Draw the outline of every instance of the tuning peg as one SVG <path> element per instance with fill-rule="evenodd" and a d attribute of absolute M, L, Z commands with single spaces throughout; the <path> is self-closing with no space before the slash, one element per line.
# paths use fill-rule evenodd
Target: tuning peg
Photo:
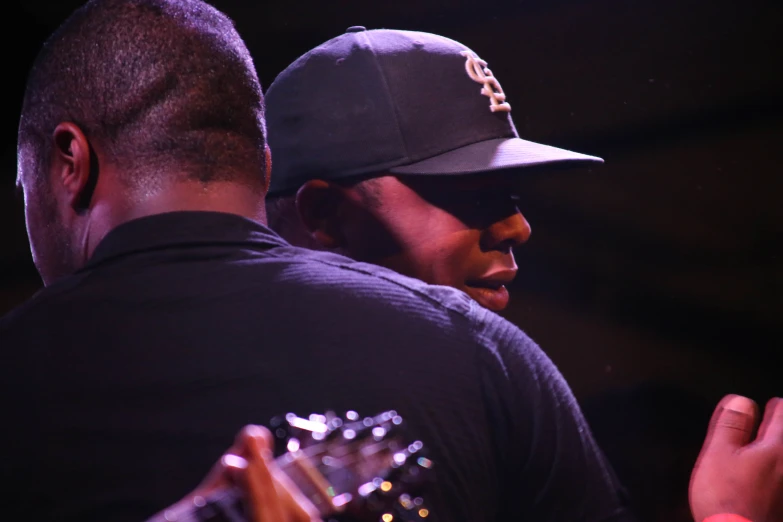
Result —
<path fill-rule="evenodd" d="M 430 515 L 430 512 L 421 497 L 411 497 L 408 493 L 403 493 L 398 498 L 395 506 L 397 515 L 401 515 L 396 519 L 403 522 L 427 520 Z"/>
<path fill-rule="evenodd" d="M 337 430 L 342 426 L 344 422 L 342 418 L 338 416 L 332 411 L 328 411 L 325 415 L 326 420 L 326 424 L 330 431 L 331 432 Z"/>
<path fill-rule="evenodd" d="M 433 462 L 429 459 L 425 457 L 419 457 L 416 462 L 418 466 L 427 470 L 431 469 L 433 466 Z"/>
<path fill-rule="evenodd" d="M 388 496 L 386 497 L 375 491 L 372 495 L 365 499 L 363 504 L 364 508 L 372 512 L 381 513 L 378 520 L 381 522 L 415 522 L 428 520 L 430 512 L 422 497 L 413 497 L 407 493 L 403 493 L 395 496 Z"/>
<path fill-rule="evenodd" d="M 409 454 L 414 454 L 422 450 L 423 448 L 423 443 L 420 441 L 414 441 L 413 443 L 409 444 L 408 449 Z"/>

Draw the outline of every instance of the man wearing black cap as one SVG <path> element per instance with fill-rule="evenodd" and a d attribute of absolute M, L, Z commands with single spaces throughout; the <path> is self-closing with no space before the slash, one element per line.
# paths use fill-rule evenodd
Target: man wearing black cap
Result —
<path fill-rule="evenodd" d="M 295 245 L 334 250 L 357 260 L 380 265 L 430 283 L 455 287 L 487 309 L 498 311 L 506 307 L 509 297 L 505 287 L 518 271 L 511 248 L 527 241 L 531 228 L 517 207 L 517 181 L 530 168 L 600 164 L 602 159 L 519 139 L 511 118 L 512 104 L 484 60 L 460 43 L 434 34 L 354 27 L 308 52 L 279 74 L 266 92 L 268 136 L 274 164 L 267 208 L 270 226 Z M 539 435 L 525 441 L 507 430 L 507 419 L 492 416 L 481 420 L 495 436 L 508 437 L 516 453 L 503 456 L 510 472 L 518 492 L 535 492 L 536 520 L 614 520 L 626 517 L 612 473 L 594 443 L 572 394 L 563 387 L 555 404 L 536 404 L 531 426 Z M 526 503 L 501 497 L 502 510 L 507 518 Z M 551 414 L 577 419 L 579 438 L 573 439 L 572 420 L 549 422 Z M 556 501 L 545 499 L 558 490 Z"/>
<path fill-rule="evenodd" d="M 290 242 L 300 246 L 334 250 L 357 260 L 378 264 L 430 283 L 454 286 L 494 312 L 505 308 L 510 298 L 505 287 L 518 271 L 511 248 L 527 241 L 532 229 L 517 206 L 520 179 L 535 170 L 602 164 L 602 159 L 520 139 L 511 118 L 512 104 L 484 60 L 461 43 L 434 34 L 394 30 L 369 30 L 353 26 L 344 34 L 321 45 L 299 58 L 277 77 L 267 91 L 267 117 L 274 167 L 267 204 L 269 225 Z"/>
<path fill-rule="evenodd" d="M 529 239 L 531 228 L 517 206 L 519 182 L 535 171 L 554 168 L 589 167 L 603 162 L 598 158 L 519 139 L 511 117 L 514 100 L 508 98 L 485 61 L 463 44 L 437 35 L 420 32 L 355 27 L 304 54 L 278 75 L 266 93 L 268 130 L 274 165 L 267 203 L 269 225 L 294 245 L 339 252 L 357 260 L 380 265 L 427 282 L 455 287 L 489 310 L 500 311 L 510 300 L 505 285 L 513 279 L 517 269 L 511 249 Z M 626 516 L 621 509 L 613 513 L 600 509 L 606 490 L 593 497 L 583 495 L 583 462 L 569 453 L 573 443 L 557 429 L 529 445 L 516 464 L 550 451 L 549 442 L 562 443 L 549 469 L 521 466 L 520 494 L 536 483 L 560 483 L 561 498 L 534 517 L 539 519 L 614 520 Z M 581 418 L 576 402 L 571 398 L 556 405 L 539 406 L 538 413 L 546 417 L 546 407 L 564 408 Z M 568 470 L 574 482 L 566 486 L 562 471 Z M 607 468 L 596 449 L 594 464 Z M 497 430 L 496 419 L 487 419 L 490 429 Z M 586 425 L 582 435 L 592 438 Z"/>

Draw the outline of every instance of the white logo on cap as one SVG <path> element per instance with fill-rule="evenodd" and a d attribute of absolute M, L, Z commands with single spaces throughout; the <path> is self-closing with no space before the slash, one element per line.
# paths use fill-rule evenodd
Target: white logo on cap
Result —
<path fill-rule="evenodd" d="M 511 105 L 505 101 L 506 97 L 499 83 L 492 73 L 487 67 L 487 62 L 478 57 L 474 52 L 466 50 L 459 53 L 466 57 L 466 61 L 465 66 L 467 73 L 472 80 L 483 85 L 480 94 L 487 96 L 490 100 L 490 110 L 493 112 L 511 112 Z"/>

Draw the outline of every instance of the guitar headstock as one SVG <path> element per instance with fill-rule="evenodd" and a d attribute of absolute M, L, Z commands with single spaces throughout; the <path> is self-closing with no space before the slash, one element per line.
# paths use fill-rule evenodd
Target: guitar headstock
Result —
<path fill-rule="evenodd" d="M 388 411 L 372 416 L 360 416 L 356 411 L 348 411 L 343 417 L 331 412 L 301 417 L 292 413 L 272 419 L 270 426 L 276 440 L 277 463 L 319 510 L 324 520 L 388 522 L 429 520 L 430 512 L 420 494 L 429 477 L 433 463 L 426 457 L 423 442 L 406 438 L 403 418 L 394 411 Z"/>

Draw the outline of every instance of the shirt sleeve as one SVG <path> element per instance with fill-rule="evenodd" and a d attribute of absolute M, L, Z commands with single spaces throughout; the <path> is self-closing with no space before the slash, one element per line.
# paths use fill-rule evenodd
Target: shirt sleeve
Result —
<path fill-rule="evenodd" d="M 610 522 L 636 520 L 629 510 L 627 496 L 595 440 L 571 390 L 554 364 L 536 344 L 516 326 L 499 318 L 488 317 L 485 335 L 487 344 L 496 346 L 497 350 L 485 366 L 484 381 L 485 398 L 495 428 L 495 442 L 503 463 L 500 481 L 503 488 L 499 520 L 512 520 L 546 522 Z"/>

